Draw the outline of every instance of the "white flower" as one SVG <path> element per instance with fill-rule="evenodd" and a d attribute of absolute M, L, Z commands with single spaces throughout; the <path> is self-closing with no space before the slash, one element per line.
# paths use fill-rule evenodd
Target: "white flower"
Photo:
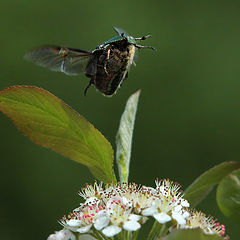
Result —
<path fill-rule="evenodd" d="M 82 189 L 82 190 L 78 192 L 79 195 L 86 200 L 89 198 L 96 197 L 94 198 L 99 198 L 103 192 L 103 188 L 102 187 L 103 183 L 101 181 L 100 184 L 97 184 L 97 182 L 95 182 L 94 185 L 86 185 L 86 187 Z"/>
<path fill-rule="evenodd" d="M 225 236 L 225 226 L 220 224 L 210 216 L 207 217 L 204 213 L 193 210 L 189 212 L 189 215 L 187 219 L 185 224 L 180 224 L 178 227 L 182 229 L 191 229 L 198 228 L 202 229 L 204 233 L 208 235 L 215 234 L 216 234 L 225 238 L 223 239 L 229 239 L 228 236 Z"/>
<path fill-rule="evenodd" d="M 95 240 L 97 239 L 88 234 L 83 234 L 79 235 L 76 239 L 76 236 L 70 231 L 66 229 L 62 229 L 61 231 L 57 231 L 53 234 L 52 234 L 46 239 L 49 240 Z"/>
<path fill-rule="evenodd" d="M 171 217 L 165 213 L 163 212 L 159 213 L 154 213 L 153 216 L 159 223 L 163 224 L 167 222 L 171 221 Z"/>
<path fill-rule="evenodd" d="M 71 220 L 67 220 L 66 222 L 69 227 L 71 227 L 76 228 L 81 226 L 82 225 L 82 221 L 81 220 L 73 219 L 69 219 Z"/>
<path fill-rule="evenodd" d="M 103 229 L 103 231 L 102 231 L 104 235 L 106 235 L 108 237 L 112 237 L 120 233 L 122 229 L 120 229 L 122 228 L 114 225 L 110 225 L 112 226 L 109 226 Z"/>
<path fill-rule="evenodd" d="M 85 226 L 79 227 L 76 231 L 76 232 L 83 233 L 87 233 L 91 228 L 92 224 L 90 224 Z"/>
<path fill-rule="evenodd" d="M 184 214 L 180 211 L 172 211 L 172 218 L 176 220 L 178 224 L 182 224 L 180 225 L 185 224 L 186 224 L 186 222 L 185 218 L 187 217 L 184 217 L 188 215 L 185 213 Z"/>
<path fill-rule="evenodd" d="M 157 209 L 155 201 L 152 201 L 152 203 L 149 207 L 145 208 L 142 212 L 143 216 L 153 216 L 156 212 L 157 214 Z"/>
<path fill-rule="evenodd" d="M 82 204 L 82 208 L 81 206 L 76 212 L 76 210 L 67 217 L 66 216 L 61 219 L 60 222 L 64 227 L 74 232 L 85 233 L 87 233 L 91 228 L 93 224 L 97 218 L 98 213 L 102 210 L 102 206 L 95 203 L 95 200 L 89 202 L 87 199 L 87 204 Z M 90 204 L 94 203 L 93 205 Z"/>
<path fill-rule="evenodd" d="M 94 185 L 88 185 L 79 192 L 79 195 L 84 198 L 84 202 L 70 214 L 59 221 L 64 227 L 74 232 L 82 233 L 91 233 L 93 227 L 98 231 L 103 231 L 99 234 L 103 234 L 108 237 L 112 237 L 120 233 L 123 229 L 130 232 L 139 230 L 148 218 L 150 216 L 154 217 L 159 223 L 163 224 L 170 221 L 179 225 L 184 225 L 189 214 L 185 209 L 190 206 L 187 200 L 183 199 L 181 191 L 179 191 L 180 186 L 168 180 L 156 180 L 156 188 L 144 186 L 139 186 L 134 183 L 126 183 L 110 184 L 103 186 L 103 183 L 97 184 L 95 181 Z"/>
<path fill-rule="evenodd" d="M 180 187 L 172 182 L 168 180 L 163 180 L 161 181 L 156 181 L 156 187 L 157 193 L 152 195 L 153 196 L 149 199 L 153 201 L 152 202 L 151 206 L 143 210 L 142 213 L 145 216 L 153 216 L 159 223 L 163 224 L 172 220 L 176 220 L 178 224 L 185 224 L 186 222 L 185 218 L 189 216 L 184 208 L 189 207 L 189 203 L 184 199 L 182 197 L 181 192 L 178 191 Z"/>
<path fill-rule="evenodd" d="M 74 234 L 68 230 L 67 229 L 63 229 L 63 230 L 55 232 L 55 233 L 50 235 L 47 239 L 48 240 L 76 240 L 76 238 Z"/>
<path fill-rule="evenodd" d="M 128 218 L 128 221 L 125 222 L 123 226 L 124 229 L 128 231 L 138 231 L 136 230 L 140 229 L 141 225 L 138 223 L 139 219 L 140 221 L 142 217 L 138 215 L 132 214 L 130 214 Z"/>
<path fill-rule="evenodd" d="M 109 224 L 110 220 L 109 214 L 108 214 L 106 210 L 101 210 L 103 211 L 99 211 L 98 215 L 94 223 L 94 227 L 98 230 L 101 230 Z"/>
<path fill-rule="evenodd" d="M 136 221 L 126 221 L 123 226 L 124 229 L 128 231 L 136 231 L 141 228 L 141 225 Z"/>
<path fill-rule="evenodd" d="M 92 225 L 92 223 L 86 219 L 76 220 L 78 219 L 71 219 L 69 220 L 62 220 L 61 224 L 66 228 L 74 232 L 85 233 L 87 233 L 90 229 Z"/>
<path fill-rule="evenodd" d="M 150 188 L 143 187 L 137 191 L 131 193 L 131 197 L 133 206 L 135 212 L 141 215 L 144 210 L 146 214 L 146 210 L 147 208 L 149 212 L 150 211 L 154 209 L 155 196 L 153 193 L 154 191 Z M 149 216 L 152 214 L 148 213 L 148 214 L 144 216 Z"/>
<path fill-rule="evenodd" d="M 174 228 L 201 228 L 205 234 L 217 234 L 223 237 L 227 240 L 229 237 L 224 237 L 225 233 L 225 227 L 216 222 L 212 217 L 206 217 L 205 214 L 194 211 L 186 210 L 191 205 L 184 198 L 179 185 L 168 180 L 156 180 L 156 188 L 141 186 L 133 183 L 129 183 L 108 184 L 104 186 L 103 183 L 91 185 L 87 185 L 79 194 L 85 200 L 82 204 L 67 216 L 64 216 L 59 222 L 63 225 L 65 229 L 49 236 L 48 240 L 76 240 L 75 236 L 80 240 L 85 240 L 96 239 L 90 235 L 95 234 L 104 237 L 103 235 L 110 238 L 118 234 L 123 230 L 131 232 L 139 230 L 150 216 L 154 217 L 161 225 L 170 221 Z M 97 234 L 96 231 L 102 231 Z M 72 235 L 74 231 L 76 235 Z"/>
<path fill-rule="evenodd" d="M 102 229 L 103 234 L 107 236 L 108 237 L 112 237 L 116 235 L 120 232 L 121 232 L 122 228 L 128 231 L 134 231 L 138 230 L 141 226 L 138 222 L 141 218 L 141 216 L 133 214 L 131 214 L 132 208 L 132 203 L 129 201 L 124 197 L 114 196 L 116 197 L 111 198 L 106 204 L 106 209 L 101 212 L 99 212 L 97 219 L 95 222 L 94 226 L 97 230 L 101 230 Z"/>

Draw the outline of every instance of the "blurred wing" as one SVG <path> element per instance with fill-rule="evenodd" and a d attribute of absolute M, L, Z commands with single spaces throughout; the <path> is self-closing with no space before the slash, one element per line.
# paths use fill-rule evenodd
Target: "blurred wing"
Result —
<path fill-rule="evenodd" d="M 55 46 L 41 46 L 29 52 L 25 55 L 25 59 L 33 62 L 37 64 L 38 65 L 49 68 L 50 70 L 55 71 L 63 72 L 69 75 L 77 75 L 85 71 L 86 66 L 89 60 L 92 56 L 92 53 L 88 51 L 71 48 Z"/>
<path fill-rule="evenodd" d="M 122 35 L 123 33 L 124 37 L 126 35 L 127 37 L 128 34 L 123 30 L 119 28 L 115 27 L 113 27 L 113 28 L 118 35 Z"/>

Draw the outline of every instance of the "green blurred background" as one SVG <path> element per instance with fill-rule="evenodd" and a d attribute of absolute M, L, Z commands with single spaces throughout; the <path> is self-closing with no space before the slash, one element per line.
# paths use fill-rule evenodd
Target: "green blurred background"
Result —
<path fill-rule="evenodd" d="M 115 135 L 118 128 L 119 120 L 127 98 L 138 89 L 142 89 L 134 133 L 130 180 L 147 185 L 154 185 L 154 178 L 169 178 L 180 183 L 185 188 L 197 177 L 207 169 L 224 161 L 239 161 L 240 151 L 240 45 L 240 2 L 216 0 L 210 1 L 117 1 L 45 0 L 37 1 L 1 1 L 0 28 L 1 53 L 0 68 L 0 90 L 12 85 L 35 85 L 48 90 L 63 100 L 84 116 L 100 130 L 115 147 Z M 1 153 L 1 199 L 0 212 L 1 239 L 45 239 L 53 231 L 61 228 L 56 221 L 77 206 L 80 200 L 76 193 L 86 182 L 93 182 L 93 178 L 87 168 L 67 159 L 52 151 L 35 145 L 22 135 L 4 115 L 0 113 L 1 139 L 0 149 Z M 91 86 L 86 98 L 82 94 L 89 80 L 84 75 L 75 77 L 49 71 L 23 60 L 23 55 L 30 49 L 41 44 L 55 44 L 91 50 L 98 44 L 114 36 L 112 26 L 123 27 L 131 36 L 154 35 L 143 44 L 155 46 L 159 51 L 143 50 L 139 52 L 136 67 L 132 66 L 129 77 L 114 97 L 105 98 Z M 197 208 L 217 217 L 221 222 L 227 224 L 227 231 L 232 239 L 239 239 L 239 226 L 228 220 L 220 213 L 215 202 L 215 191 Z"/>

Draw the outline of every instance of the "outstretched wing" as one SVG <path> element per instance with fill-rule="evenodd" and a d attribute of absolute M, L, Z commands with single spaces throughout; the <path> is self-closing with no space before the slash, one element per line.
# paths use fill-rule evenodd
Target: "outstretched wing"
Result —
<path fill-rule="evenodd" d="M 125 36 L 126 35 L 127 37 L 128 34 L 123 30 L 119 28 L 115 27 L 113 27 L 114 30 L 117 34 L 123 36 L 121 35 Z"/>
<path fill-rule="evenodd" d="M 50 70 L 55 71 L 63 72 L 69 75 L 77 75 L 85 71 L 86 66 L 89 60 L 92 56 L 92 52 L 78 49 L 64 47 L 56 46 L 41 46 L 29 52 L 24 56 L 26 60 L 32 61 L 38 65 L 49 68 Z"/>

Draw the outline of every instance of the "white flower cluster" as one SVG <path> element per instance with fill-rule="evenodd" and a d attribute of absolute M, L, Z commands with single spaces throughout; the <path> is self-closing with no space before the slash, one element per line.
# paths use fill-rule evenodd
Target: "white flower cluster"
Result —
<path fill-rule="evenodd" d="M 180 228 L 186 229 L 190 229 L 199 228 L 206 234 L 209 235 L 216 234 L 223 237 L 226 240 L 230 239 L 229 238 L 229 236 L 225 236 L 225 226 L 219 223 L 211 216 L 206 216 L 204 213 L 196 211 L 197 210 L 192 210 L 188 213 L 190 213 L 190 216 L 185 220 L 187 221 L 186 224 L 177 226 Z"/>
<path fill-rule="evenodd" d="M 188 210 L 189 204 L 182 196 L 179 185 L 168 180 L 156 180 L 156 188 L 141 186 L 132 183 L 130 184 L 110 184 L 103 187 L 103 183 L 91 185 L 88 185 L 78 194 L 84 198 L 85 202 L 80 204 L 80 207 L 76 209 L 70 214 L 62 218 L 60 222 L 65 228 L 71 231 L 81 233 L 91 233 L 97 230 L 107 237 L 112 237 L 120 233 L 123 229 L 127 231 L 137 231 L 150 215 L 155 218 L 161 224 L 172 221 L 172 223 L 181 226 L 185 225 L 190 214 Z"/>

